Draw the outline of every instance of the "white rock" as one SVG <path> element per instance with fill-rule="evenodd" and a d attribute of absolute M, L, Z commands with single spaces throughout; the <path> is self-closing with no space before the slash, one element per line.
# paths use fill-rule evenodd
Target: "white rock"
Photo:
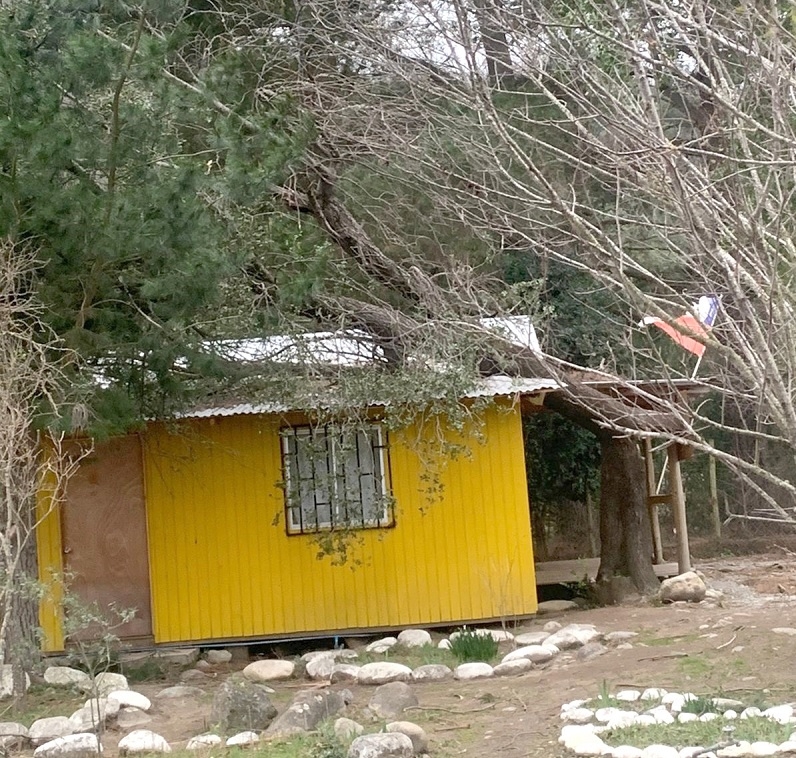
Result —
<path fill-rule="evenodd" d="M 675 717 L 667 710 L 665 706 L 661 705 L 647 711 L 647 715 L 652 716 L 657 724 L 669 724 L 674 723 Z"/>
<path fill-rule="evenodd" d="M 590 724 L 579 725 L 571 724 L 565 724 L 561 729 L 558 741 L 560 744 L 564 744 L 568 740 L 573 738 L 574 736 L 586 734 L 595 734 L 596 725 Z"/>
<path fill-rule="evenodd" d="M 4 664 L 0 666 L 0 699 L 3 699 L 11 697 L 13 693 L 13 672 L 11 664 Z M 30 677 L 25 673 L 25 690 L 26 692 L 30 685 Z"/>
<path fill-rule="evenodd" d="M 665 745 L 654 744 L 647 747 L 642 750 L 641 758 L 679 758 L 679 751 L 673 747 Z"/>
<path fill-rule="evenodd" d="M 174 685 L 163 689 L 155 694 L 155 698 L 162 699 L 177 699 L 193 697 L 200 697 L 204 695 L 204 691 L 200 688 L 195 686 L 179 685 Z"/>
<path fill-rule="evenodd" d="M 494 676 L 512 676 L 524 673 L 531 669 L 533 665 L 531 661 L 527 659 L 517 659 L 496 665 L 494 668 Z"/>
<path fill-rule="evenodd" d="M 323 656 L 312 659 L 306 663 L 306 673 L 309 678 L 316 680 L 329 680 L 337 664 L 333 657 L 327 657 Z"/>
<path fill-rule="evenodd" d="M 515 640 L 515 636 L 510 632 L 503 629 L 498 629 L 478 628 L 473 630 L 477 634 L 483 636 L 491 636 L 494 641 L 499 643 L 504 642 L 510 642 Z"/>
<path fill-rule="evenodd" d="M 107 698 L 108 701 L 115 701 L 121 707 L 136 708 L 143 711 L 149 711 L 151 708 L 151 701 L 144 695 L 132 690 L 116 690 L 108 693 Z"/>
<path fill-rule="evenodd" d="M 122 707 L 116 718 L 116 725 L 121 729 L 125 731 L 142 727 L 153 721 L 152 717 L 148 715 L 144 711 L 134 708 Z"/>
<path fill-rule="evenodd" d="M 676 693 L 670 693 L 661 700 L 663 705 L 667 705 L 672 713 L 677 713 L 681 712 L 686 701 L 682 694 Z"/>
<path fill-rule="evenodd" d="M 625 702 L 634 702 L 640 699 L 641 695 L 641 692 L 637 690 L 622 690 L 616 693 L 615 698 L 617 700 Z"/>
<path fill-rule="evenodd" d="M 679 758 L 694 758 L 700 754 L 705 752 L 705 748 L 701 746 L 688 746 L 681 749 L 678 754 Z"/>
<path fill-rule="evenodd" d="M 640 726 L 650 726 L 657 723 L 656 718 L 647 714 L 643 714 L 637 717 L 636 724 Z"/>
<path fill-rule="evenodd" d="M 641 700 L 647 701 L 648 700 L 663 700 L 666 696 L 668 694 L 666 690 L 661 688 L 646 688 L 641 694 Z"/>
<path fill-rule="evenodd" d="M 121 674 L 110 672 L 103 672 L 96 676 L 93 684 L 93 688 L 98 696 L 107 696 L 108 693 L 119 690 L 125 690 L 129 689 L 129 685 L 125 676 Z"/>
<path fill-rule="evenodd" d="M 473 679 L 486 678 L 494 676 L 494 670 L 491 665 L 483 662 L 471 662 L 458 665 L 454 671 L 454 678 L 460 680 L 469 680 Z"/>
<path fill-rule="evenodd" d="M 781 724 L 785 724 L 789 723 L 794 714 L 794 710 L 792 706 L 787 704 L 774 706 L 763 711 L 762 715 Z"/>
<path fill-rule="evenodd" d="M 333 668 L 329 678 L 331 683 L 352 682 L 357 681 L 360 667 L 355 665 L 350 664 L 336 663 Z"/>
<path fill-rule="evenodd" d="M 90 685 L 91 680 L 89 675 L 83 671 L 71 667 L 63 666 L 49 666 L 44 673 L 44 678 L 46 683 L 57 686 L 73 686 L 81 688 Z"/>
<path fill-rule="evenodd" d="M 118 746 L 119 754 L 123 756 L 128 755 L 142 753 L 170 753 L 171 749 L 170 744 L 160 735 L 147 729 L 141 729 L 132 731 L 120 740 Z"/>
<path fill-rule="evenodd" d="M 588 756 L 597 756 L 610 754 L 613 750 L 597 735 L 592 733 L 590 734 L 584 734 L 573 739 L 565 743 L 565 747 L 577 755 Z"/>
<path fill-rule="evenodd" d="M 99 740 L 95 734 L 82 733 L 63 736 L 40 745 L 33 753 L 34 758 L 60 758 L 66 756 L 70 758 L 92 758 L 101 751 Z"/>
<path fill-rule="evenodd" d="M 642 751 L 641 749 L 633 746 L 623 745 L 613 749 L 611 753 L 612 758 L 640 758 Z"/>
<path fill-rule="evenodd" d="M 77 710 L 69 717 L 72 733 L 82 733 L 95 732 L 105 723 L 106 719 L 104 708 L 93 708 L 84 706 Z"/>
<path fill-rule="evenodd" d="M 352 743 L 347 754 L 347 758 L 410 758 L 413 754 L 413 744 L 409 737 L 401 733 L 376 733 L 357 737 Z"/>
<path fill-rule="evenodd" d="M 396 645 L 398 641 L 396 637 L 386 637 L 367 644 L 365 650 L 366 652 L 381 653 L 385 652 Z"/>
<path fill-rule="evenodd" d="M 743 702 L 735 699 L 719 697 L 714 697 L 712 700 L 713 704 L 718 708 L 723 709 L 730 709 L 743 708 Z"/>
<path fill-rule="evenodd" d="M 543 631 L 537 631 L 535 632 L 528 632 L 517 635 L 514 637 L 514 641 L 518 646 L 537 645 L 541 644 L 550 637 L 550 633 Z"/>
<path fill-rule="evenodd" d="M 581 607 L 577 603 L 571 600 L 552 600 L 548 601 L 539 602 L 537 606 L 537 613 L 540 615 L 547 613 L 556 613 L 573 610 L 577 610 Z"/>
<path fill-rule="evenodd" d="M 624 712 L 620 709 L 615 707 L 606 707 L 595 710 L 595 718 L 598 722 L 607 723 L 620 714 Z"/>
<path fill-rule="evenodd" d="M 715 720 L 719 718 L 719 714 L 711 712 L 700 714 L 698 718 L 700 722 L 707 722 Z"/>
<path fill-rule="evenodd" d="M 251 731 L 243 731 L 232 736 L 227 739 L 225 745 L 228 747 L 247 745 L 256 743 L 260 741 L 258 733 Z"/>
<path fill-rule="evenodd" d="M 628 727 L 637 724 L 640 715 L 632 711 L 620 711 L 612 717 L 607 724 L 607 729 L 615 729 Z"/>
<path fill-rule="evenodd" d="M 412 670 L 408 667 L 402 664 L 386 661 L 369 663 L 364 665 L 359 669 L 357 680 L 360 684 L 382 684 L 394 681 L 406 681 L 412 676 Z"/>
<path fill-rule="evenodd" d="M 743 710 L 740 715 L 740 719 L 746 719 L 754 717 L 758 717 L 762 715 L 761 709 L 757 707 L 748 707 Z"/>
<path fill-rule="evenodd" d="M 198 750 L 221 745 L 223 741 L 221 737 L 215 734 L 203 734 L 195 736 L 189 740 L 186 746 L 186 750 Z"/>
<path fill-rule="evenodd" d="M 30 738 L 29 731 L 23 724 L 16 722 L 0 722 L 0 751 L 5 752 L 7 755 L 8 750 L 19 749 L 26 747 Z"/>
<path fill-rule="evenodd" d="M 561 714 L 561 719 L 574 724 L 586 724 L 591 722 L 594 717 L 594 711 L 587 708 L 575 708 L 566 711 Z"/>
<path fill-rule="evenodd" d="M 397 640 L 398 644 L 408 648 L 421 647 L 432 644 L 432 638 L 429 632 L 423 629 L 405 629 L 399 633 Z"/>
<path fill-rule="evenodd" d="M 775 754 L 780 751 L 777 744 L 764 741 L 757 741 L 750 744 L 749 755 L 754 756 L 770 756 Z"/>
<path fill-rule="evenodd" d="M 198 660 L 200 652 L 199 647 L 193 647 L 189 648 L 165 648 L 156 651 L 153 657 L 166 663 L 182 666 L 190 666 Z"/>
<path fill-rule="evenodd" d="M 336 737 L 343 741 L 348 741 L 352 740 L 363 733 L 364 727 L 357 722 L 349 718 L 341 717 L 334 721 L 333 729 Z"/>
<path fill-rule="evenodd" d="M 424 729 L 415 723 L 406 721 L 395 721 L 387 724 L 385 728 L 387 733 L 398 733 L 406 735 L 412 742 L 414 754 L 418 755 L 427 753 L 428 749 L 428 737 Z"/>
<path fill-rule="evenodd" d="M 717 750 L 716 753 L 719 758 L 740 758 L 748 755 L 751 746 L 748 741 L 740 741 L 737 745 L 733 745 Z"/>
<path fill-rule="evenodd" d="M 205 658 L 209 663 L 216 665 L 229 663 L 232 659 L 232 652 L 225 649 L 211 649 L 206 651 Z"/>
<path fill-rule="evenodd" d="M 449 650 L 451 647 L 451 643 L 449 639 L 443 639 L 439 641 L 438 646 L 437 644 L 438 649 Z"/>
<path fill-rule="evenodd" d="M 638 633 L 626 631 L 615 631 L 604 634 L 604 639 L 606 642 L 611 643 L 625 642 L 638 636 Z"/>
<path fill-rule="evenodd" d="M 585 699 L 578 699 L 562 704 L 560 709 L 561 713 L 575 708 L 579 708 L 584 706 L 588 701 Z"/>
<path fill-rule="evenodd" d="M 542 627 L 544 631 L 552 634 L 564 627 L 562 624 L 556 621 L 549 621 Z"/>
<path fill-rule="evenodd" d="M 778 745 L 778 752 L 783 753 L 793 752 L 796 753 L 796 741 L 789 740 Z"/>
<path fill-rule="evenodd" d="M 682 712 L 677 715 L 677 721 L 680 723 L 685 723 L 697 721 L 699 718 L 698 714 L 692 713 Z"/>
<path fill-rule="evenodd" d="M 664 603 L 684 601 L 689 602 L 699 602 L 705 598 L 707 588 L 704 582 L 696 572 L 690 571 L 673 577 L 666 579 L 661 583 L 660 594 L 660 598 Z"/>
<path fill-rule="evenodd" d="M 38 746 L 61 737 L 67 736 L 74 733 L 72 722 L 65 716 L 56 716 L 39 719 L 33 722 L 29 730 L 30 739 L 34 746 Z"/>
<path fill-rule="evenodd" d="M 551 648 L 543 645 L 527 645 L 519 648 L 509 653 L 503 657 L 502 662 L 504 663 L 520 659 L 526 659 L 538 664 L 546 663 L 552 659 L 555 655 Z"/>
<path fill-rule="evenodd" d="M 243 676 L 250 681 L 255 682 L 263 682 L 286 679 L 290 678 L 293 674 L 295 669 L 295 664 L 291 661 L 279 659 L 265 659 L 252 662 L 243 669 Z"/>
<path fill-rule="evenodd" d="M 729 709 L 722 714 L 725 720 L 732 720 L 738 718 L 738 714 L 735 710 Z"/>
<path fill-rule="evenodd" d="M 425 681 L 441 681 L 453 677 L 453 671 L 447 666 L 443 664 L 425 664 L 413 670 L 411 676 L 412 681 L 422 682 Z"/>
<path fill-rule="evenodd" d="M 592 625 L 578 624 L 571 624 L 560 629 L 545 640 L 546 644 L 553 645 L 561 650 L 572 649 L 600 639 L 601 635 Z"/>
<path fill-rule="evenodd" d="M 786 627 L 778 627 L 771 630 L 774 633 L 786 635 L 791 636 L 796 636 L 796 628 Z"/>

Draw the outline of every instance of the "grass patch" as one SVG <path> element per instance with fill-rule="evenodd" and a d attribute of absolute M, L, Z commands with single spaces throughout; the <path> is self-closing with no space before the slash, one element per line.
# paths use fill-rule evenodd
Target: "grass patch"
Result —
<path fill-rule="evenodd" d="M 783 725 L 766 718 L 757 718 L 726 720 L 720 717 L 708 722 L 693 721 L 686 723 L 663 724 L 631 726 L 605 732 L 600 735 L 605 742 L 613 746 L 628 745 L 643 749 L 652 744 L 666 744 L 680 749 L 687 746 L 709 746 L 721 742 L 734 740 L 751 742 L 764 741 L 780 744 L 788 739 L 794 728 L 790 725 Z M 723 732 L 728 725 L 734 728 L 732 732 Z"/>
<path fill-rule="evenodd" d="M 492 636 L 464 628 L 450 641 L 450 651 L 459 662 L 489 662 L 497 657 L 499 646 Z"/>
<path fill-rule="evenodd" d="M 719 713 L 723 712 L 714 704 L 713 698 L 704 696 L 697 696 L 696 698 L 688 700 L 682 705 L 682 712 L 695 714 L 699 716 L 708 713 Z"/>
<path fill-rule="evenodd" d="M 89 695 L 72 691 L 68 688 L 45 685 L 32 684 L 25 697 L 15 704 L 10 703 L 0 706 L 0 721 L 14 721 L 29 726 L 37 719 L 68 714 L 81 707 Z"/>
<path fill-rule="evenodd" d="M 678 663 L 681 672 L 683 676 L 695 678 L 705 677 L 713 672 L 713 666 L 703 657 L 695 656 L 681 659 Z"/>
<path fill-rule="evenodd" d="M 222 755 L 226 758 L 347 758 L 348 744 L 338 739 L 334 734 L 330 726 L 323 725 L 317 732 L 305 735 L 298 735 L 289 739 L 258 743 L 247 748 L 235 747 L 231 748 L 217 747 L 212 748 L 212 755 Z M 183 750 L 172 752 L 171 758 L 195 758 L 199 755 L 208 755 L 208 750 L 200 751 L 192 751 Z"/>
<path fill-rule="evenodd" d="M 448 650 L 438 648 L 433 645 L 426 645 L 418 647 L 406 647 L 397 645 L 384 653 L 374 653 L 360 652 L 358 658 L 355 662 L 359 665 L 379 661 L 391 661 L 405 664 L 411 668 L 429 664 L 442 664 L 453 668 L 458 664 L 455 656 Z"/>
<path fill-rule="evenodd" d="M 659 647 L 680 644 L 690 642 L 699 639 L 699 635 L 694 633 L 664 637 L 657 637 L 642 633 L 635 641 L 636 643 L 650 647 Z"/>

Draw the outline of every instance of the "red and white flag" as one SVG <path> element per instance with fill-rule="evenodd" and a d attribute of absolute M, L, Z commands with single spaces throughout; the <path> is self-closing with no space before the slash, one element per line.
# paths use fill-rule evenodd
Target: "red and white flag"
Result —
<path fill-rule="evenodd" d="M 714 324 L 718 314 L 719 298 L 713 295 L 706 295 L 701 297 L 694 307 L 693 312 L 684 314 L 670 323 L 656 317 L 648 316 L 643 318 L 640 325 L 653 325 L 665 332 L 672 340 L 686 350 L 700 357 L 704 354 L 706 346 L 691 335 L 704 336 Z"/>

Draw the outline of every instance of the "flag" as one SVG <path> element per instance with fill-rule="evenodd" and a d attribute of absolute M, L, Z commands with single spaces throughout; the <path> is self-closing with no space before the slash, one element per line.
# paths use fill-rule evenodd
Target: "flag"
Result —
<path fill-rule="evenodd" d="M 706 346 L 690 335 L 704 336 L 714 324 L 718 314 L 719 298 L 714 295 L 703 295 L 694 306 L 692 313 L 687 313 L 669 323 L 657 317 L 647 316 L 642 319 L 641 325 L 653 325 L 665 332 L 672 340 L 686 350 L 700 357 L 704 354 Z"/>

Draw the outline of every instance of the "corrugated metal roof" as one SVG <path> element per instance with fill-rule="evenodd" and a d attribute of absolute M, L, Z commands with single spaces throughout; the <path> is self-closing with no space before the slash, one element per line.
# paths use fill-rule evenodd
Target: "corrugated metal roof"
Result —
<path fill-rule="evenodd" d="M 494 397 L 517 395 L 531 395 L 564 387 L 554 379 L 517 377 L 511 377 L 503 375 L 497 375 L 484 378 L 474 387 L 462 396 L 467 398 Z M 231 403 L 227 405 L 219 405 L 180 413 L 180 418 L 203 418 L 282 413 L 295 409 L 284 404 L 274 403 Z M 385 402 L 372 402 L 372 406 L 384 406 Z M 319 406 L 323 406 L 323 399 L 319 397 Z"/>

